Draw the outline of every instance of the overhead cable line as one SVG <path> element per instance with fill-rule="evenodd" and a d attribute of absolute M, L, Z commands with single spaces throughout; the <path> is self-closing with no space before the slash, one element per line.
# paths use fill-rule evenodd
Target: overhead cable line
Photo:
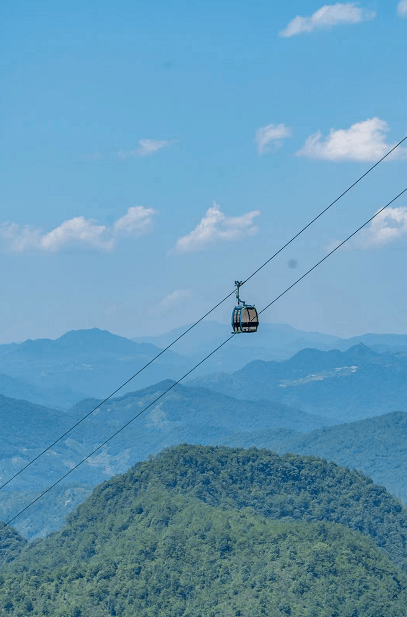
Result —
<path fill-rule="evenodd" d="M 0 531 L 15 520 L 43 497 L 85 462 L 105 446 L 113 439 L 161 399 L 176 386 L 180 383 L 233 338 L 237 335 L 233 332 L 229 337 L 192 368 L 128 421 L 101 444 L 97 447 L 72 468 L 46 489 L 36 498 L 33 500 L 0 528 Z M 259 314 L 264 312 L 313 271 L 334 253 L 351 239 L 387 208 L 404 194 L 407 193 L 407 187 L 379 210 L 371 217 L 344 240 L 339 244 L 294 282 L 262 309 Z"/>
<path fill-rule="evenodd" d="M 372 166 L 361 176 L 341 194 L 314 218 L 266 261 L 246 279 L 241 284 L 245 284 L 286 248 L 324 214 L 344 196 L 353 188 L 394 151 L 405 141 L 407 140 L 407 136 L 406 136 L 392 148 L 379 160 Z"/>
<path fill-rule="evenodd" d="M 96 411 L 120 391 L 168 350 L 201 322 L 235 293 L 234 289 L 188 328 L 135 373 L 108 396 L 80 419 L 24 466 L 0 486 L 0 491 L 30 466 L 47 452 Z M 241 287 L 252 278 L 295 240 L 334 205 L 363 179 L 376 167 L 401 145 L 405 141 L 407 140 L 406 136 L 393 147 L 379 160 L 373 165 L 351 185 L 287 242 L 240 284 Z"/>
<path fill-rule="evenodd" d="M 283 296 L 307 276 L 334 253 L 356 235 L 360 231 L 365 227 L 373 220 L 378 216 L 387 208 L 398 199 L 405 193 L 407 192 L 407 188 L 406 188 L 384 206 L 380 209 L 370 218 L 338 245 L 307 271 L 273 300 L 262 309 L 259 313 L 260 314 L 267 310 Z"/>

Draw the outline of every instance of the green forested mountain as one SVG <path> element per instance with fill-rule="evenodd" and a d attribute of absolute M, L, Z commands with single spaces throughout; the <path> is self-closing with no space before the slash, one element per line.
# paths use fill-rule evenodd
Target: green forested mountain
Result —
<path fill-rule="evenodd" d="M 23 552 L 18 559 L 0 572 L 0 615 L 67 617 L 101 617 L 113 615 L 124 617 L 257 617 L 266 616 L 353 617 L 405 617 L 407 579 L 400 569 L 368 539 L 339 525 L 324 523 L 280 523 L 249 512 L 209 507 L 195 498 L 178 496 L 164 490 L 133 500 L 127 509 L 94 524 L 77 520 L 65 531 Z"/>
<path fill-rule="evenodd" d="M 91 496 L 72 514 L 63 530 L 26 547 L 18 547 L 0 570 L 0 616 L 48 615 L 52 617 L 102 617 L 112 615 L 127 617 L 250 617 L 290 615 L 296 617 L 405 617 L 407 578 L 400 567 L 405 558 L 407 513 L 397 501 L 363 475 L 311 457 L 278 456 L 266 451 L 182 445 L 168 450 L 97 487 Z"/>
<path fill-rule="evenodd" d="M 169 449 L 148 461 L 139 463 L 126 474 L 111 479 L 108 483 L 113 492 L 126 493 L 126 485 L 137 490 L 158 486 L 179 493 L 197 497 L 209 505 L 235 508 L 252 507 L 259 513 L 277 520 L 323 520 L 339 523 L 372 537 L 377 545 L 385 549 L 392 558 L 399 563 L 407 563 L 407 509 L 383 488 L 374 484 L 371 479 L 357 471 L 352 471 L 319 458 L 287 454 L 281 456 L 267 450 L 250 449 L 246 450 L 216 446 L 207 447 L 201 446 L 181 445 Z M 96 489 L 88 504 L 94 499 L 100 489 Z"/>
<path fill-rule="evenodd" d="M 8 526 L 4 527 L 3 523 L 0 523 L 0 567 L 12 561 L 21 554 L 22 550 L 27 546 L 27 540 L 20 535 L 13 527 Z"/>
<path fill-rule="evenodd" d="M 359 469 L 371 477 L 375 483 L 384 485 L 386 489 L 407 503 L 407 412 L 394 412 L 385 415 L 345 424 L 322 428 L 305 434 L 283 429 L 279 430 L 251 431 L 237 434 L 224 440 L 223 443 L 230 446 L 267 448 L 279 453 L 294 452 L 299 454 L 319 456 L 347 467 Z"/>
<path fill-rule="evenodd" d="M 66 514 L 90 493 L 92 486 L 116 473 L 122 473 L 132 464 L 166 447 L 184 442 L 203 444 L 222 443 L 229 446 L 246 447 L 265 447 L 281 454 L 287 452 L 320 456 L 342 465 L 361 470 L 402 500 L 407 501 L 406 483 L 407 469 L 407 413 L 397 412 L 349 424 L 320 428 L 323 422 L 320 418 L 277 402 L 259 401 L 243 401 L 201 388 L 178 386 L 68 479 L 69 486 L 64 484 L 25 513 L 15 523 L 18 531 L 30 539 L 59 529 L 63 524 Z M 10 518 L 44 488 L 61 476 L 79 460 L 173 383 L 169 381 L 109 401 L 94 417 L 89 419 L 19 477 L 2 492 L 0 502 L 0 520 Z M 49 443 L 49 438 L 57 436 L 99 401 L 87 400 L 79 403 L 68 413 L 40 407 L 24 402 L 0 397 L 0 417 L 3 429 L 0 439 L 0 480 L 7 479 Z"/>

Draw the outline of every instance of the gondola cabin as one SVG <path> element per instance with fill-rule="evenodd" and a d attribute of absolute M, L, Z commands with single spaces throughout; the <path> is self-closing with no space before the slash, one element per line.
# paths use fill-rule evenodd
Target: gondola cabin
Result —
<path fill-rule="evenodd" d="M 259 321 L 257 310 L 253 305 L 248 305 L 239 298 L 239 288 L 243 283 L 238 281 L 234 281 L 237 288 L 236 293 L 238 304 L 233 310 L 231 322 L 233 333 L 240 333 L 257 332 Z"/>

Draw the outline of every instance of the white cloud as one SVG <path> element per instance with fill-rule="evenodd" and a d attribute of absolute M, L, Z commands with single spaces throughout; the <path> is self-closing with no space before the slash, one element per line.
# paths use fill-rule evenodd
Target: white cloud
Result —
<path fill-rule="evenodd" d="M 399 16 L 403 18 L 407 18 L 407 0 L 402 0 L 398 3 L 397 8 L 397 12 Z"/>
<path fill-rule="evenodd" d="M 281 37 L 289 37 L 303 33 L 309 33 L 318 30 L 329 29 L 336 25 L 360 23 L 374 18 L 377 13 L 359 7 L 357 3 L 339 3 L 332 5 L 325 5 L 319 9 L 309 17 L 296 16 L 288 25 L 284 30 L 279 33 Z"/>
<path fill-rule="evenodd" d="M 130 207 L 125 215 L 117 220 L 114 224 L 112 229 L 113 235 L 116 239 L 120 236 L 138 236 L 142 235 L 150 230 L 152 222 L 152 218 L 155 212 L 152 208 L 145 208 L 142 206 L 137 206 L 135 207 Z"/>
<path fill-rule="evenodd" d="M 407 236 L 407 207 L 399 207 L 393 208 L 389 207 L 378 215 L 370 224 L 367 228 L 362 230 L 355 238 L 354 242 L 354 246 L 358 248 L 376 248 L 393 242 Z"/>
<path fill-rule="evenodd" d="M 272 143 L 276 144 L 280 144 L 282 140 L 291 136 L 291 130 L 283 124 L 274 125 L 276 124 L 269 124 L 265 126 L 260 128 L 256 132 L 256 136 L 257 150 L 259 155 L 265 154 L 270 151 L 270 147 Z"/>
<path fill-rule="evenodd" d="M 239 239 L 246 236 L 251 236 L 257 234 L 258 228 L 253 223 L 253 219 L 261 213 L 258 210 L 249 212 L 239 217 L 228 217 L 221 212 L 217 203 L 213 201 L 213 206 L 209 209 L 204 217 L 194 230 L 187 235 L 179 238 L 174 248 L 177 253 L 186 253 L 201 250 L 205 248 L 209 245 L 221 241 L 231 241 Z"/>
<path fill-rule="evenodd" d="M 329 136 L 324 139 L 320 131 L 308 137 L 303 148 L 298 151 L 296 155 L 310 158 L 334 161 L 376 161 L 386 154 L 395 144 L 386 143 L 386 133 L 390 130 L 387 122 L 376 117 L 355 124 L 345 130 L 330 130 Z M 399 147 L 389 158 L 407 158 L 407 149 Z"/>
<path fill-rule="evenodd" d="M 164 308 L 168 308 L 179 301 L 179 300 L 187 298 L 191 295 L 191 291 L 188 289 L 180 289 L 174 291 L 166 296 L 161 302 L 161 306 Z"/>
<path fill-rule="evenodd" d="M 361 250 L 380 248 L 402 238 L 407 237 L 407 207 L 399 207 L 393 208 L 389 207 L 379 214 L 372 221 L 369 226 L 363 229 L 349 242 L 344 245 L 343 249 L 363 249 Z M 340 244 L 340 241 L 332 240 L 326 248 L 330 251 Z"/>
<path fill-rule="evenodd" d="M 138 141 L 138 148 L 126 151 L 119 151 L 117 154 L 118 158 L 123 159 L 140 157 L 149 156 L 162 149 L 170 146 L 172 142 L 168 141 L 161 140 L 161 141 L 149 139 L 142 139 Z"/>
<path fill-rule="evenodd" d="M 43 232 L 43 230 L 26 225 L 22 227 L 14 223 L 7 222 L 0 225 L 0 239 L 6 251 L 15 253 L 36 252 L 43 252 L 54 253 L 66 249 L 78 247 L 106 251 L 112 251 L 120 237 L 129 236 L 138 236 L 144 234 L 150 229 L 154 210 L 139 206 L 129 208 L 126 214 L 115 222 L 112 226 L 100 225 L 94 220 L 80 216 L 68 220 L 49 232 Z"/>

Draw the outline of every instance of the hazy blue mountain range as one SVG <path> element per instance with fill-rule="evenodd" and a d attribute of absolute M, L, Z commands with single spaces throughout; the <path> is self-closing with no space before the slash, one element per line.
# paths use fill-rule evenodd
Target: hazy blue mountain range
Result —
<path fill-rule="evenodd" d="M 323 419 L 278 402 L 258 401 L 242 401 L 208 390 L 178 385 L 93 457 L 72 474 L 66 481 L 81 488 L 80 495 L 86 496 L 81 487 L 93 486 L 117 473 L 122 473 L 131 465 L 168 446 L 186 442 L 201 444 L 212 444 L 250 426 L 259 429 L 284 427 L 301 431 L 309 431 L 327 424 Z M 165 381 L 145 389 L 110 400 L 6 487 L 0 513 L 6 510 L 9 517 L 27 502 L 27 493 L 39 492 L 54 482 L 175 382 Z M 60 411 L 0 396 L 0 420 L 2 427 L 0 438 L 0 484 L 12 476 L 101 401 L 88 398 L 67 411 Z M 35 511 L 29 510 L 15 525 L 20 531 L 34 535 L 53 530 L 62 524 L 66 513 L 73 505 L 73 501 L 68 508 L 57 506 L 59 517 L 54 507 L 52 517 L 38 517 Z"/>
<path fill-rule="evenodd" d="M 155 344 L 143 339 L 133 341 L 96 328 L 89 330 L 72 331 L 55 340 L 39 339 L 5 345 L 0 345 L 0 392 L 6 396 L 29 400 L 36 403 L 65 409 L 88 396 L 103 397 L 109 394 L 177 337 L 186 327 L 154 339 Z M 232 371 L 242 367 L 253 359 L 265 359 L 287 357 L 306 346 L 336 341 L 335 337 L 313 333 L 303 333 L 288 326 L 265 324 L 261 339 L 256 337 L 237 337 L 200 367 L 195 374 L 199 375 L 218 370 Z M 123 392 L 138 389 L 168 378 L 177 379 L 217 346 L 228 336 L 230 327 L 214 322 L 203 322 L 138 376 Z"/>
<path fill-rule="evenodd" d="M 252 360 L 280 360 L 288 358 L 307 346 L 325 349 L 327 345 L 332 345 L 341 340 L 336 337 L 315 332 L 315 333 L 304 332 L 285 324 L 279 324 L 263 323 L 257 335 L 250 335 L 236 336 L 212 358 L 207 361 L 205 371 L 213 370 L 231 372 L 239 369 Z M 185 356 L 199 359 L 219 345 L 230 334 L 231 328 L 229 324 L 221 324 L 215 321 L 203 321 L 178 342 L 174 346 L 173 350 Z M 159 347 L 165 347 L 184 332 L 190 326 L 184 326 L 157 337 L 140 337 L 132 340 L 141 343 L 151 343 Z"/>
<path fill-rule="evenodd" d="M 305 455 L 315 455 L 350 468 L 359 469 L 372 478 L 375 483 L 384 485 L 386 489 L 407 503 L 407 412 L 394 412 L 388 414 L 351 423 L 322 428 L 306 434 L 286 429 L 274 429 L 243 432 L 228 438 L 222 442 L 230 446 L 267 448 L 281 454 L 289 452 Z"/>
<path fill-rule="evenodd" d="M 132 464 L 165 447 L 187 441 L 198 443 L 213 443 L 248 427 L 262 429 L 283 427 L 300 431 L 310 431 L 326 424 L 323 419 L 277 402 L 259 401 L 243 401 L 201 388 L 185 387 L 178 385 L 107 445 L 105 449 L 75 473 L 75 478 L 86 484 L 94 484 L 118 472 L 122 472 Z M 141 390 L 110 400 L 77 427 L 38 462 L 31 466 L 29 475 L 23 474 L 13 482 L 20 488 L 28 489 L 42 486 L 62 474 L 81 458 L 103 441 L 155 399 L 174 383 L 168 380 Z M 0 418 L 2 422 L 2 430 L 0 446 L 0 481 L 4 481 L 100 402 L 96 399 L 87 399 L 77 404 L 67 413 L 0 396 Z"/>
<path fill-rule="evenodd" d="M 72 511 L 90 495 L 94 486 L 70 482 L 57 486 L 30 507 L 24 514 L 13 521 L 13 525 L 23 536 L 29 540 L 39 537 L 43 537 L 63 527 L 66 515 Z M 25 490 L 14 490 L 6 488 L 2 490 L 0 502 L 0 521 L 7 521 L 13 518 L 15 514 L 38 497 L 41 491 L 37 489 Z"/>
<path fill-rule="evenodd" d="M 0 373 L 0 393 L 7 397 L 26 400 L 31 402 L 50 407 L 61 407 L 65 408 L 69 407 L 79 400 L 85 397 L 84 393 L 75 392 L 69 388 L 55 388 L 45 389 L 37 386 L 23 379 L 17 379 Z"/>
<path fill-rule="evenodd" d="M 233 374 L 219 373 L 200 377 L 190 381 L 193 386 L 197 385 L 247 400 L 260 400 L 264 399 L 277 400 L 330 419 L 336 423 L 346 422 L 382 414 L 390 411 L 407 410 L 407 354 L 399 352 L 376 353 L 361 343 L 344 352 L 334 350 L 326 352 L 306 348 L 288 360 L 280 362 L 254 361 Z"/>
<path fill-rule="evenodd" d="M 7 455 L 16 456 L 18 451 L 24 452 L 24 448 L 41 448 L 59 435 L 63 429 L 69 425 L 71 421 L 68 415 L 61 411 L 34 404 L 27 401 L 14 399 L 0 395 L 1 458 Z M 0 483 L 4 476 L 0 470 Z"/>
<path fill-rule="evenodd" d="M 256 409 L 256 402 L 238 401 L 201 390 L 182 387 L 168 395 L 167 405 L 157 405 L 138 420 L 92 460 L 71 476 L 69 480 L 74 498 L 65 496 L 65 485 L 53 492 L 16 522 L 16 526 L 26 537 L 35 537 L 60 528 L 67 512 L 86 497 L 96 483 L 124 470 L 130 465 L 167 445 L 174 445 L 185 441 L 207 444 L 222 443 L 229 446 L 267 448 L 281 454 L 289 452 L 319 456 L 348 467 L 361 470 L 402 500 L 407 503 L 406 479 L 407 473 L 407 413 L 396 412 L 356 422 L 311 430 L 320 420 L 281 405 L 261 405 Z M 0 519 L 9 517 L 55 479 L 63 474 L 94 447 L 173 382 L 165 382 L 138 392 L 129 394 L 114 401 L 105 414 L 102 409 L 92 422 L 85 421 L 86 431 L 78 430 L 67 438 L 40 462 L 11 484 L 0 501 Z M 7 478 L 40 450 L 31 444 L 47 445 L 47 436 L 67 427 L 66 420 L 79 418 L 97 402 L 87 400 L 76 405 L 71 414 L 62 414 L 59 427 L 54 411 L 27 405 L 28 421 L 19 425 L 19 432 L 8 422 L 15 439 L 5 441 L 6 430 L 2 434 L 0 445 L 1 457 L 0 461 L 1 479 Z M 10 411 L 20 408 L 20 416 L 24 419 L 24 402 L 5 400 L 9 405 L 15 403 Z M 43 423 L 30 422 L 29 414 L 41 411 L 45 418 Z M 29 427 L 31 447 L 27 447 L 25 424 Z M 52 431 L 44 432 L 47 418 Z M 253 413 L 258 414 L 256 422 L 251 424 Z"/>
<path fill-rule="evenodd" d="M 30 340 L 17 344 L 0 345 L 0 373 L 18 380 L 23 380 L 21 398 L 26 394 L 30 397 L 28 384 L 34 387 L 33 393 L 36 402 L 44 404 L 53 401 L 56 406 L 66 408 L 87 396 L 104 397 L 108 395 L 145 364 L 159 353 L 159 349 L 150 344 L 139 344 L 125 338 L 95 328 L 90 330 L 72 331 L 55 340 L 46 339 Z M 137 377 L 137 382 L 128 386 L 127 391 L 149 385 L 168 378 L 178 378 L 191 367 L 191 361 L 170 350 Z M 0 391 L 4 394 L 12 392 L 17 397 L 18 384 L 14 383 L 15 388 L 10 390 L 12 384 L 3 383 L 4 379 L 0 379 Z"/>
<path fill-rule="evenodd" d="M 73 404 L 87 397 L 105 397 L 159 353 L 160 348 L 167 345 L 186 328 L 181 328 L 159 337 L 140 339 L 135 342 L 95 328 L 90 330 L 71 331 L 56 340 L 42 339 L 0 346 L 0 391 L 3 395 L 27 400 L 47 406 L 67 409 Z M 209 373 L 220 372 L 232 373 L 257 360 L 267 361 L 288 359 L 299 351 L 308 348 L 323 350 L 334 348 L 347 350 L 353 342 L 366 341 L 381 352 L 392 350 L 407 350 L 406 337 L 399 335 L 366 335 L 346 340 L 319 333 L 307 333 L 283 324 L 262 324 L 262 329 L 257 335 L 237 336 L 199 367 L 194 375 L 198 377 Z M 213 322 L 202 322 L 143 372 L 120 393 L 136 390 L 168 378 L 178 379 L 198 361 L 226 339 L 229 333 L 229 326 Z M 296 401 L 295 405 L 301 407 L 301 402 Z M 147 341 L 154 341 L 158 346 Z"/>
<path fill-rule="evenodd" d="M 407 352 L 407 335 L 395 334 L 382 334 L 368 333 L 363 335 L 357 336 L 347 339 L 340 340 L 338 345 L 335 344 L 335 348 L 344 351 L 360 343 L 362 343 L 374 350 L 380 353 L 388 351 L 400 351 Z"/>
<path fill-rule="evenodd" d="M 0 608 L 4 614 L 97 617 L 112 615 L 158 617 L 185 615 L 192 617 L 215 617 L 219 615 L 233 615 L 311 617 L 404 617 L 407 602 L 406 549 L 407 511 L 393 497 L 362 474 L 316 458 L 293 455 L 280 456 L 265 450 L 191 446 L 185 444 L 168 450 L 97 487 L 93 493 L 69 518 L 64 530 L 29 545 L 12 529 L 5 529 L 0 537 Z"/>
<path fill-rule="evenodd" d="M 401 352 L 380 354 L 360 344 L 345 352 L 304 349 L 289 360 L 278 362 L 257 361 L 230 375 L 224 373 L 202 376 L 184 386 L 178 386 L 67 479 L 69 483 L 80 488 L 78 495 L 85 495 L 86 488 L 125 470 L 132 464 L 166 447 L 184 442 L 200 444 L 233 443 L 231 436 L 241 432 L 245 441 L 248 432 L 257 433 L 262 446 L 266 435 L 271 435 L 267 445 L 281 451 L 281 444 L 295 435 L 335 424 L 405 408 L 407 384 L 407 356 Z M 40 491 L 64 474 L 122 425 L 174 382 L 164 381 L 111 400 L 35 464 L 8 487 L 9 494 L 3 505 L 7 513 L 24 501 L 27 491 Z M 99 403 L 100 399 L 86 399 L 63 411 L 0 396 L 0 483 L 11 476 L 88 411 Z M 80 358 L 99 353 L 93 383 L 95 387 L 109 366 L 123 367 L 127 352 L 140 345 L 104 332 L 93 330 L 70 334 L 55 341 L 31 341 L 22 352 L 23 363 L 29 361 L 31 350 L 35 348 L 34 357 L 40 357 L 36 343 L 49 364 L 54 356 L 57 382 L 67 356 Z M 406 496 L 401 487 L 404 461 L 395 451 L 393 468 L 391 459 L 378 458 L 380 472 L 362 456 L 336 459 L 328 446 L 320 449 L 316 446 L 306 451 L 351 465 L 356 459 L 357 465 L 400 496 Z M 18 528 L 32 535 L 44 533 L 45 516 L 38 527 L 29 511 L 17 524 Z M 21 345 L 0 347 L 0 357 L 18 356 Z M 60 526 L 70 504 L 50 516 L 55 529 Z M 287 441 L 286 450 L 303 451 L 292 442 Z M 371 439 L 367 437 L 360 447 L 363 455 Z M 66 361 L 69 373 L 75 365 Z M 81 380 L 85 371 L 80 363 Z"/>
<path fill-rule="evenodd" d="M 248 363 L 255 360 L 278 361 L 287 359 L 306 348 L 311 348 L 326 351 L 337 349 L 341 351 L 346 351 L 357 344 L 362 343 L 380 353 L 388 351 L 407 351 L 407 335 L 383 334 L 366 334 L 346 339 L 318 332 L 308 332 L 297 329 L 287 324 L 271 323 L 261 323 L 258 333 L 254 335 L 239 335 L 235 337 L 212 358 L 208 360 L 207 366 L 213 371 L 221 371 L 230 372 L 238 370 Z M 197 359 L 211 351 L 227 337 L 230 331 L 230 324 L 221 324 L 215 321 L 204 321 L 197 326 L 183 338 L 175 344 L 173 350 L 183 355 L 192 357 Z M 132 340 L 142 343 L 151 343 L 159 347 L 165 347 L 186 330 L 190 326 L 184 326 L 161 335 L 154 337 L 139 337 Z"/>

